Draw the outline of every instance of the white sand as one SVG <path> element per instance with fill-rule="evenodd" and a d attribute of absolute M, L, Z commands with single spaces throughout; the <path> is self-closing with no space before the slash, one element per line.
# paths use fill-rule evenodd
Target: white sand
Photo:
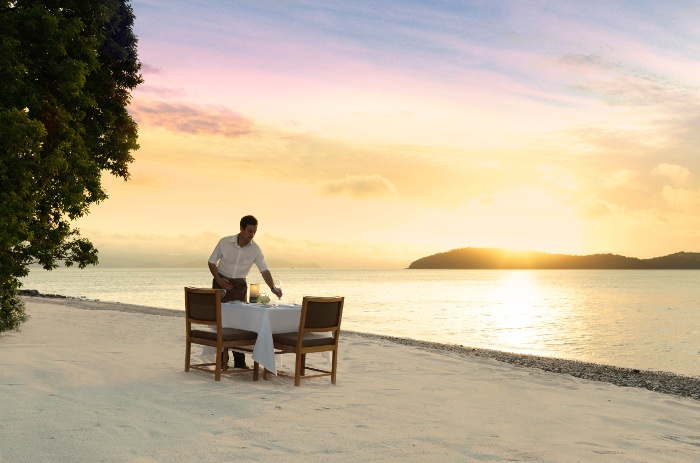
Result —
<path fill-rule="evenodd" d="M 26 306 L 31 317 L 20 331 L 0 335 L 0 462 L 193 462 L 248 461 L 271 462 L 469 462 L 474 461 L 603 462 L 700 462 L 700 402 L 633 388 L 627 388 L 509 365 L 482 358 L 465 358 L 442 351 L 405 346 L 349 334 L 341 338 L 338 384 L 333 387 L 327 377 L 304 381 L 297 389 L 289 379 L 252 382 L 252 375 L 224 377 L 218 384 L 211 374 L 196 371 L 184 372 L 184 318 L 116 310 L 126 305 L 92 303 L 108 311 L 71 307 L 71 301 L 55 301 L 30 298 Z M 293 365 L 292 357 L 286 357 L 285 368 Z"/>

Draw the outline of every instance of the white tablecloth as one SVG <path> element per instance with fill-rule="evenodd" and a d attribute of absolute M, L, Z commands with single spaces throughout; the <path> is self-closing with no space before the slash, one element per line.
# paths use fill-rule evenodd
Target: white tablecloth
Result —
<path fill-rule="evenodd" d="M 253 359 L 276 375 L 276 369 L 273 338 L 273 334 L 298 331 L 301 311 L 301 305 L 280 305 L 276 306 L 256 304 L 247 304 L 239 302 L 222 304 L 222 326 L 227 327 L 242 329 L 259 333 L 252 355 Z"/>
<path fill-rule="evenodd" d="M 222 326 L 226 328 L 236 328 L 256 332 L 258 336 L 252 355 L 253 359 L 269 371 L 276 375 L 276 367 L 274 349 L 273 334 L 298 331 L 301 311 L 301 305 L 280 305 L 276 306 L 257 304 L 250 304 L 237 301 L 229 303 L 222 303 Z M 202 357 L 208 357 L 214 353 L 214 348 L 204 347 Z"/>

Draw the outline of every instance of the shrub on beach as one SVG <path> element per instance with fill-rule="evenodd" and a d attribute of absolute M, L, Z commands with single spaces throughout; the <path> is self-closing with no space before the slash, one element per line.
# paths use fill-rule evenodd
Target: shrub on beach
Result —
<path fill-rule="evenodd" d="M 11 330 L 19 330 L 20 323 L 24 322 L 28 317 L 25 311 L 25 305 L 18 297 L 18 291 L 17 284 L 3 284 L 0 288 L 0 332 Z"/>
<path fill-rule="evenodd" d="M 133 151 L 137 149 L 137 126 L 127 110 L 131 97 L 130 91 L 143 81 L 136 51 L 137 40 L 133 32 L 134 15 L 128 0 L 82 0 L 36 1 L 23 0 L 0 3 L 0 159 L 0 331 L 17 329 L 26 316 L 23 303 L 18 297 L 19 279 L 27 275 L 29 264 L 38 264 L 47 270 L 55 269 L 61 261 L 67 266 L 77 264 L 80 268 L 98 263 L 97 251 L 89 240 L 81 237 L 79 230 L 72 228 L 71 222 L 89 213 L 90 205 L 108 199 L 102 184 L 103 170 L 127 181 Z"/>

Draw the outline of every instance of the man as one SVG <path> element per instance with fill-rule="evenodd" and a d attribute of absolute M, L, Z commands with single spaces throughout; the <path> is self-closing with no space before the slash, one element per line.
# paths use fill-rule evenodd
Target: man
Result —
<path fill-rule="evenodd" d="M 217 244 L 208 261 L 208 265 L 213 277 L 212 287 L 216 289 L 226 289 L 226 294 L 221 302 L 226 302 L 235 300 L 246 301 L 247 285 L 246 278 L 253 264 L 255 263 L 265 282 L 278 298 L 282 298 L 282 290 L 274 286 L 273 277 L 267 267 L 261 249 L 253 240 L 257 230 L 258 220 L 250 214 L 241 218 L 240 223 L 240 233 L 222 238 Z M 247 368 L 245 361 L 245 354 L 238 352 L 233 352 L 234 368 Z"/>

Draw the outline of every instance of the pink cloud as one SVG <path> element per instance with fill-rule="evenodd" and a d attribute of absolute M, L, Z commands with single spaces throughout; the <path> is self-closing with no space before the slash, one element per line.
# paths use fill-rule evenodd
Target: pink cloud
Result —
<path fill-rule="evenodd" d="M 215 135 L 232 138 L 253 134 L 253 122 L 239 114 L 221 107 L 205 106 L 159 102 L 149 102 L 147 103 L 137 103 L 130 106 L 130 112 L 139 125 L 163 128 L 170 131 L 196 135 Z"/>
<path fill-rule="evenodd" d="M 390 181 L 378 174 L 361 176 L 353 175 L 346 175 L 345 178 L 332 180 L 325 183 L 322 188 L 322 192 L 327 195 L 347 195 L 357 199 L 381 196 L 396 196 L 398 193 L 396 188 Z"/>
<path fill-rule="evenodd" d="M 161 69 L 151 65 L 144 63 L 142 63 L 141 68 L 141 72 L 144 74 L 162 74 L 163 72 Z"/>
<path fill-rule="evenodd" d="M 144 83 L 137 88 L 134 94 L 148 94 L 155 95 L 161 98 L 180 98 L 185 96 L 187 92 L 184 88 L 178 87 L 170 87 L 159 85 L 154 85 L 149 83 L 147 78 Z"/>

